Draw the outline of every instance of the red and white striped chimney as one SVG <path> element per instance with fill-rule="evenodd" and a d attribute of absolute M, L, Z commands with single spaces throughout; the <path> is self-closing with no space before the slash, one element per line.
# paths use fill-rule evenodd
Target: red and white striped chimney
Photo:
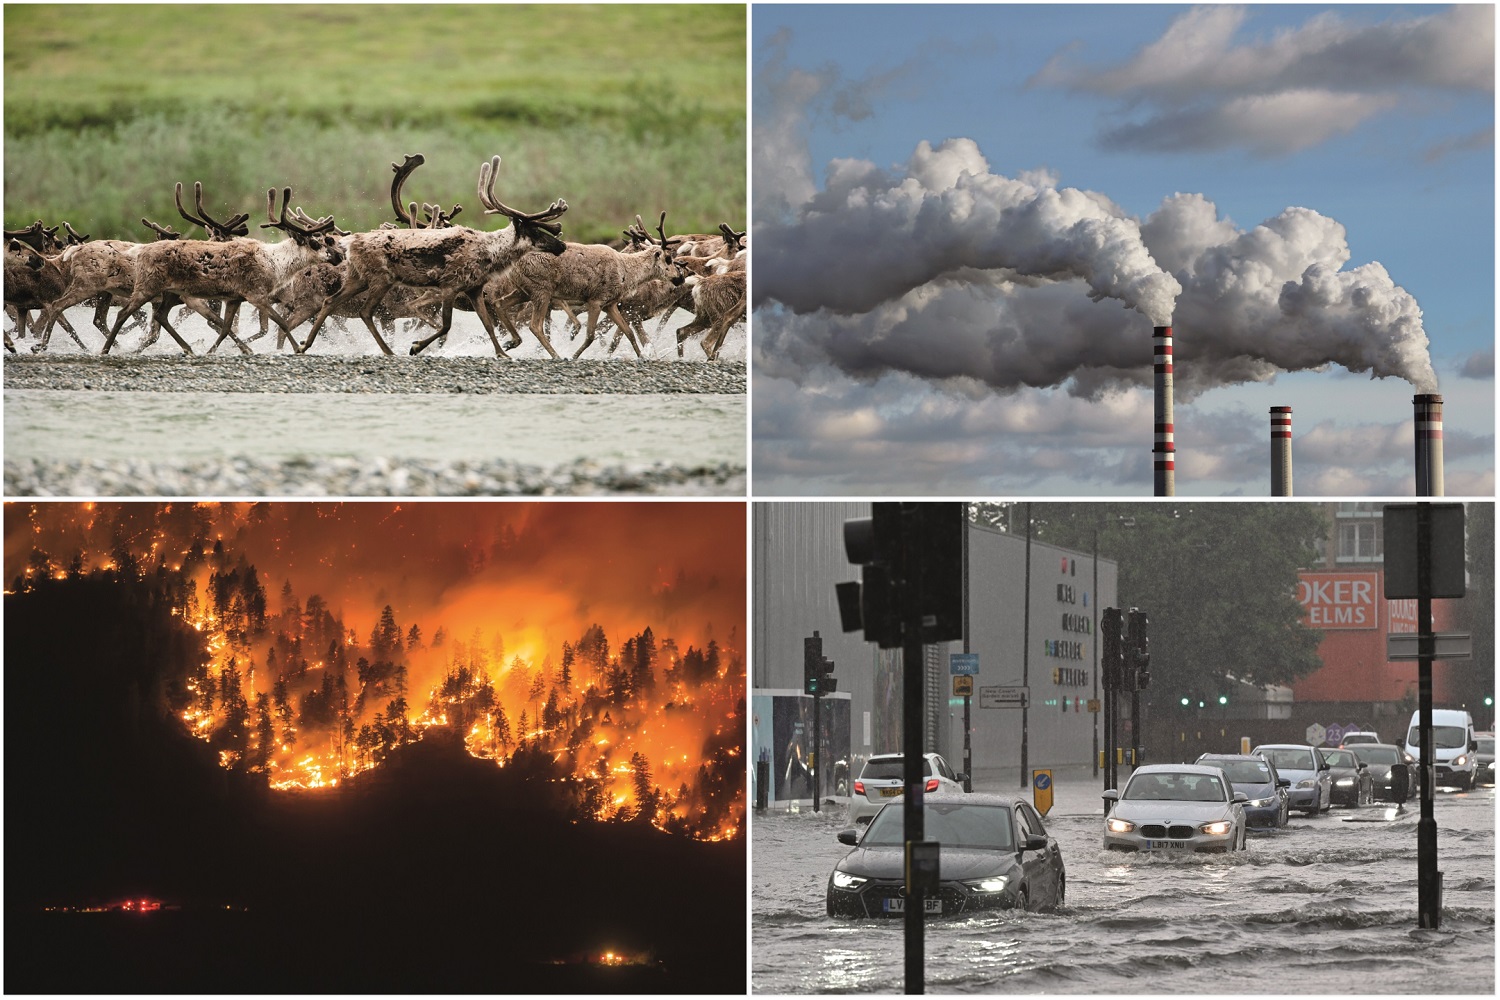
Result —
<path fill-rule="evenodd" d="M 1291 420 L 1292 407 L 1288 406 L 1270 407 L 1271 463 L 1271 496 L 1288 497 L 1293 495 L 1293 485 L 1291 443 L 1292 439 Z"/>
<path fill-rule="evenodd" d="M 1173 345 L 1172 326 L 1157 326 L 1153 328 L 1154 350 L 1154 442 L 1153 455 L 1155 496 L 1175 496 L 1175 451 L 1173 421 Z"/>
<path fill-rule="evenodd" d="M 1437 394 L 1419 394 L 1414 396 L 1416 496 L 1444 497 L 1444 473 L 1442 415 L 1443 398 Z"/>

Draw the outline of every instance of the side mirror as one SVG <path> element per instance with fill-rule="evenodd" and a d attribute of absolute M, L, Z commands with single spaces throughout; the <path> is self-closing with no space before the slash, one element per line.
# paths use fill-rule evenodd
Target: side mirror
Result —
<path fill-rule="evenodd" d="M 1469 743 L 1469 747 L 1470 751 L 1476 751 L 1479 749 L 1479 745 L 1477 739 L 1471 739 Z"/>
<path fill-rule="evenodd" d="M 851 846 L 857 846 L 859 838 L 859 831 L 853 828 L 838 831 L 837 839 L 840 843 Z"/>
<path fill-rule="evenodd" d="M 1236 803 L 1244 803 L 1249 801 L 1248 796 L 1245 792 L 1237 791 L 1233 795 L 1233 801 Z"/>
<path fill-rule="evenodd" d="M 1331 766 L 1326 759 L 1319 758 L 1318 770 L 1323 771 L 1331 770 Z"/>
<path fill-rule="evenodd" d="M 1108 801 L 1116 801 L 1120 798 L 1118 789 L 1107 789 L 1102 792 L 1102 798 Z"/>
<path fill-rule="evenodd" d="M 1048 844 L 1048 839 L 1045 835 L 1032 834 L 1027 837 L 1022 850 L 1043 850 L 1047 848 Z"/>
<path fill-rule="evenodd" d="M 1291 786 L 1291 781 L 1287 778 L 1278 778 L 1276 783 L 1278 788 L 1287 788 Z"/>
<path fill-rule="evenodd" d="M 970 779 L 970 774 L 963 772 L 956 772 L 956 779 L 960 784 L 967 783 Z"/>
<path fill-rule="evenodd" d="M 1368 765 L 1363 762 L 1359 762 L 1357 766 L 1357 770 L 1363 771 L 1368 769 Z"/>

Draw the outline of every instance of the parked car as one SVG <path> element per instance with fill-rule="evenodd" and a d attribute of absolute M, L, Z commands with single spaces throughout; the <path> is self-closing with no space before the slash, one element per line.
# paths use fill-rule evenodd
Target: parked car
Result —
<path fill-rule="evenodd" d="M 1292 782 L 1289 788 L 1290 808 L 1300 810 L 1309 816 L 1331 809 L 1332 799 L 1331 790 L 1332 784 L 1327 765 L 1322 759 L 1319 751 L 1309 745 L 1287 744 L 1273 744 L 1254 747 L 1252 754 L 1264 757 L 1275 765 L 1279 774 Z"/>
<path fill-rule="evenodd" d="M 1495 786 L 1495 734 L 1488 732 L 1478 732 L 1474 734 L 1479 747 L 1475 752 L 1476 771 L 1473 784 Z"/>
<path fill-rule="evenodd" d="M 1346 749 L 1357 744 L 1383 743 L 1377 732 L 1370 731 L 1351 731 L 1343 734 L 1343 738 L 1340 744 L 1340 749 Z"/>
<path fill-rule="evenodd" d="M 1351 749 L 1357 758 L 1365 764 L 1372 783 L 1372 794 L 1380 801 L 1406 801 L 1416 796 L 1419 778 L 1415 769 L 1407 759 L 1403 749 L 1391 744 L 1361 744 Z M 1393 766 L 1400 764 L 1406 768 L 1406 793 L 1398 798 L 1394 790 Z"/>
<path fill-rule="evenodd" d="M 1246 836 L 1244 805 L 1249 796 L 1235 789 L 1219 767 L 1193 764 L 1163 764 L 1138 767 L 1122 790 L 1109 789 L 1102 793 L 1110 808 L 1105 818 L 1103 845 L 1106 850 L 1138 851 L 1225 852 L 1244 849 Z"/>
<path fill-rule="evenodd" d="M 1473 787 L 1475 775 L 1474 751 L 1477 747 L 1471 715 L 1467 711 L 1432 709 L 1434 761 L 1420 763 L 1433 765 L 1435 783 L 1467 789 Z M 1405 751 L 1414 758 L 1420 760 L 1419 720 L 1421 711 L 1413 712 L 1406 740 Z"/>
<path fill-rule="evenodd" d="M 940 887 L 936 895 L 923 900 L 928 915 L 950 915 L 994 908 L 1049 909 L 1065 902 L 1066 874 L 1060 846 L 1046 831 L 1039 813 L 1023 799 L 991 794 L 969 794 L 961 797 L 927 799 L 923 810 L 925 838 L 939 842 Z M 863 832 L 851 828 L 838 833 L 838 840 L 855 848 L 837 864 L 827 884 L 826 910 L 829 916 L 895 917 L 904 913 L 905 844 L 902 803 L 897 800 L 880 809 Z"/>
<path fill-rule="evenodd" d="M 900 796 L 904 789 L 904 755 L 900 753 L 874 755 L 866 759 L 859 777 L 854 781 L 848 808 L 848 822 L 852 825 L 868 823 L 886 802 Z M 925 793 L 964 793 L 963 783 L 967 776 L 953 771 L 941 755 L 929 752 L 924 758 Z"/>
<path fill-rule="evenodd" d="M 1218 767 L 1229 779 L 1234 790 L 1244 792 L 1249 799 L 1243 804 L 1247 826 L 1278 828 L 1286 826 L 1289 816 L 1289 799 L 1287 791 L 1291 781 L 1280 776 L 1271 762 L 1261 757 L 1250 755 L 1224 754 L 1203 754 L 1197 759 L 1198 764 Z"/>
<path fill-rule="evenodd" d="M 1360 761 L 1352 749 L 1323 749 L 1319 752 L 1329 766 L 1329 773 L 1332 780 L 1331 799 L 1332 803 L 1358 807 L 1371 804 L 1373 800 L 1373 782 L 1366 764 Z"/>

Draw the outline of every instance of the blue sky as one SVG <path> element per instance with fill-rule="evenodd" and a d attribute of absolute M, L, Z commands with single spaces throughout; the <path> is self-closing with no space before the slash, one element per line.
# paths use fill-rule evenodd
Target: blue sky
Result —
<path fill-rule="evenodd" d="M 757 495 L 1138 495 L 1150 493 L 1150 351 L 1131 361 L 1114 344 L 1150 343 L 1152 279 L 1140 265 L 1185 279 L 1173 321 L 1178 335 L 1178 494 L 1266 494 L 1269 406 L 1293 405 L 1298 495 L 1410 495 L 1412 385 L 1400 377 L 1371 380 L 1368 370 L 1419 372 L 1411 353 L 1424 333 L 1445 408 L 1449 495 L 1494 494 L 1494 9 L 1383 6 L 817 6 L 757 4 L 752 8 L 755 227 L 754 488 Z M 925 198 L 966 220 L 973 192 L 1005 202 L 1027 187 L 1064 190 L 1103 231 L 1099 245 L 1136 257 L 1058 265 L 1054 245 L 1017 264 L 1012 248 L 988 246 L 986 232 L 954 239 L 951 215 L 937 241 L 915 208 L 893 234 L 940 263 L 913 267 L 882 243 L 878 226 Z M 1287 315 L 1286 280 L 1316 292 L 1290 314 L 1306 316 L 1331 294 L 1349 317 L 1270 323 Z M 1158 234 L 1192 221 L 1219 234 L 1173 263 Z M 1265 277 L 1250 258 L 1262 250 L 1280 271 L 1244 304 L 1224 287 Z M 1247 326 L 1194 367 L 1187 356 L 1240 319 Z M 1261 330 L 1240 314 L 1255 310 L 1279 345 L 1253 360 Z M 1077 332 L 1077 339 L 1038 337 L 1042 320 Z M 1176 193 L 1196 211 L 1152 217 Z M 1304 372 L 1326 340 L 1330 366 Z M 961 169 L 984 177 L 978 189 L 953 180 Z M 1236 251 L 1194 257 L 1237 235 Z M 1367 306 L 1369 287 L 1390 301 Z M 1090 356 L 1080 372 L 1069 352 Z"/>

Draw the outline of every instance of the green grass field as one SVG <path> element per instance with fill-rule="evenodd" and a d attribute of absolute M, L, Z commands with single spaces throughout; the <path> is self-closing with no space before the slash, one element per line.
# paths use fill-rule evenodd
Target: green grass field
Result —
<path fill-rule="evenodd" d="M 250 213 L 260 223 L 267 187 L 293 186 L 295 203 L 314 215 L 333 213 L 343 229 L 370 229 L 389 218 L 390 164 L 415 151 L 428 159 L 407 184 L 406 199 L 464 205 L 459 222 L 492 229 L 474 197 L 479 164 L 496 152 L 504 158 L 495 191 L 506 203 L 534 212 L 560 196 L 569 202 L 564 237 L 578 241 L 611 240 L 639 213 L 651 220 L 665 209 L 669 231 L 712 231 L 722 220 L 742 229 L 746 218 L 745 9 L 743 5 L 236 5 L 166 6 L 6 5 L 5 10 L 5 223 L 13 229 L 41 217 L 51 226 L 65 219 L 94 237 L 148 238 L 141 216 L 185 230 L 172 202 L 173 183 L 203 180 L 210 214 Z"/>

